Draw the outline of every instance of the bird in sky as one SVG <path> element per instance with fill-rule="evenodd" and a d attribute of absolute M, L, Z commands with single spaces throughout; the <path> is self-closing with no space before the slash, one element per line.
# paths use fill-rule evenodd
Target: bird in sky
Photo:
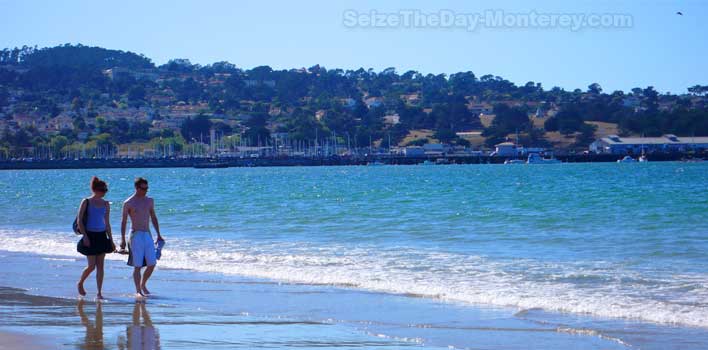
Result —
<path fill-rule="evenodd" d="M 683 13 L 679 11 L 675 13 L 678 15 L 683 16 Z"/>

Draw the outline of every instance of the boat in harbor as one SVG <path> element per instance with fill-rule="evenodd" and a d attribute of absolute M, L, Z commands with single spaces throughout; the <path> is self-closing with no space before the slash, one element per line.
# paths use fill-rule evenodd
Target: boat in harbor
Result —
<path fill-rule="evenodd" d="M 504 161 L 504 164 L 526 164 L 526 161 L 521 159 L 508 159 Z"/>
<path fill-rule="evenodd" d="M 630 156 L 628 155 L 619 160 L 617 160 L 617 163 L 635 163 L 638 161 L 633 158 Z"/>
<path fill-rule="evenodd" d="M 528 157 L 526 164 L 556 164 L 561 163 L 561 161 L 552 157 L 548 158 L 543 157 L 537 153 L 530 153 Z"/>

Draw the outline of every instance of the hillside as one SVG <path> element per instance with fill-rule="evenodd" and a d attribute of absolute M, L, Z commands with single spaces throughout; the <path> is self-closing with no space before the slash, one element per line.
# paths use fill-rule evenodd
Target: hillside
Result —
<path fill-rule="evenodd" d="M 567 91 L 556 87 L 545 89 L 539 83 L 531 82 L 518 86 L 498 76 L 486 75 L 478 76 L 470 71 L 448 75 L 421 74 L 415 71 L 399 73 L 393 67 L 381 71 L 328 69 L 318 65 L 307 68 L 275 70 L 265 65 L 245 70 L 225 61 L 203 66 L 178 58 L 156 67 L 149 58 L 136 53 L 68 44 L 51 48 L 4 49 L 0 54 L 0 154 L 18 154 L 40 148 L 57 155 L 68 149 L 102 148 L 137 142 L 182 148 L 191 143 L 210 143 L 212 135 L 244 145 L 262 145 L 276 142 L 274 136 L 291 143 L 309 144 L 333 137 L 360 148 L 390 138 L 393 144 L 405 145 L 415 141 L 415 133 L 431 142 L 440 142 L 478 148 L 489 147 L 510 137 L 527 146 L 584 149 L 595 137 L 613 133 L 651 136 L 670 133 L 680 135 L 708 135 L 708 86 L 693 86 L 683 95 L 659 94 L 651 87 L 605 93 L 597 82 L 582 90 Z"/>

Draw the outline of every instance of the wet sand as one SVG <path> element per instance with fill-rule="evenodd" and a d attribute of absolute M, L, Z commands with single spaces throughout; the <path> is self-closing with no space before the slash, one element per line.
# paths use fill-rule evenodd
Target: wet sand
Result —
<path fill-rule="evenodd" d="M 16 349 L 35 350 L 46 349 L 51 347 L 51 340 L 47 339 L 39 339 L 34 335 L 18 333 L 0 332 L 0 350 L 12 350 Z"/>
<path fill-rule="evenodd" d="M 182 270 L 157 269 L 149 286 L 154 295 L 143 302 L 137 302 L 133 296 L 131 269 L 121 260 L 108 260 L 104 288 L 105 302 L 94 302 L 95 282 L 93 275 L 86 282 L 87 298 L 79 299 L 75 290 L 75 282 L 84 264 L 82 257 L 42 256 L 0 251 L 3 268 L 0 275 L 0 314 L 0 331 L 8 349 L 26 349 L 23 339 L 49 340 L 53 349 L 155 349 L 159 348 L 210 349 L 232 348 L 403 349 L 672 349 L 704 349 L 708 342 L 707 330 L 653 325 L 620 320 L 589 319 L 583 316 L 551 314 L 538 310 L 461 306 L 419 297 L 378 293 L 325 285 L 284 284 L 272 281 Z M 7 287 L 10 281 L 17 281 L 12 288 Z"/>

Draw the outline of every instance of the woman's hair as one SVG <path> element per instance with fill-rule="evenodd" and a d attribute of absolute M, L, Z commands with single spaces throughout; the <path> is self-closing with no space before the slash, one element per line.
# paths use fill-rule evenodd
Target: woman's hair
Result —
<path fill-rule="evenodd" d="M 108 187 L 106 182 L 102 180 L 95 176 L 93 176 L 91 180 L 91 190 L 94 191 L 101 191 L 105 192 L 106 191 Z"/>

